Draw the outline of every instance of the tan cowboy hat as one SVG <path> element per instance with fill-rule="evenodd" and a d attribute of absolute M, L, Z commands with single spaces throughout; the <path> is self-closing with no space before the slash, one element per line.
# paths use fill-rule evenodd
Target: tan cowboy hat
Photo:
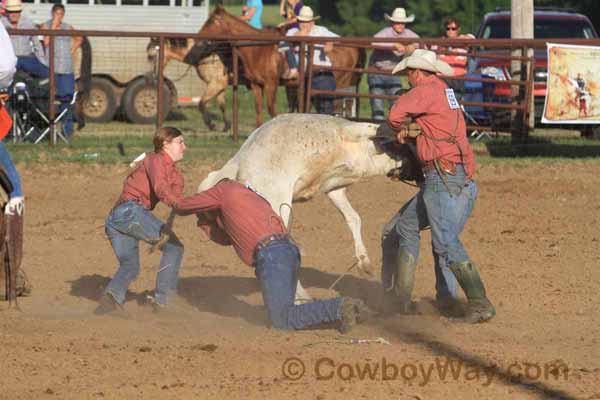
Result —
<path fill-rule="evenodd" d="M 430 72 L 437 73 L 448 76 L 453 76 L 453 69 L 445 62 L 438 59 L 436 54 L 432 51 L 421 49 L 417 49 L 406 57 L 394 67 L 392 73 L 394 74 L 408 68 L 425 70 Z"/>
<path fill-rule="evenodd" d="M 408 17 L 407 18 L 406 11 L 404 8 L 396 8 L 393 12 L 391 16 L 389 16 L 386 12 L 384 15 L 385 19 L 392 22 L 401 23 L 409 23 L 413 22 L 415 18 L 415 14 L 412 14 Z"/>
<path fill-rule="evenodd" d="M 321 17 L 317 16 L 315 18 L 312 8 L 308 6 L 303 6 L 300 10 L 300 11 L 297 17 L 296 17 L 298 21 L 307 22 L 314 21 L 320 18 Z"/>
<path fill-rule="evenodd" d="M 22 11 L 23 7 L 21 0 L 7 0 L 5 4 L 5 10 L 8 12 L 15 12 Z"/>

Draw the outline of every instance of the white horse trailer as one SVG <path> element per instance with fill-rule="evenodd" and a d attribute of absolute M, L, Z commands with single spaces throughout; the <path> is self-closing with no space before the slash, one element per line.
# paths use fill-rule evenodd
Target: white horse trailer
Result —
<path fill-rule="evenodd" d="M 122 109 L 126 117 L 131 121 L 137 123 L 151 123 L 155 121 L 156 111 L 156 83 L 146 78 L 154 66 L 148 62 L 146 50 L 150 38 L 128 38 L 116 37 L 90 37 L 92 52 L 92 85 L 89 98 L 85 105 L 84 111 L 88 120 L 94 122 L 106 122 L 112 120 L 118 110 Z M 210 0 L 50 0 L 24 0 L 24 13 L 40 24 L 50 19 L 50 11 L 53 3 L 62 3 L 66 9 L 64 21 L 79 30 L 148 32 L 149 36 L 154 32 L 168 32 L 197 33 L 208 18 Z M 194 69 L 180 63 L 170 63 L 165 70 L 165 84 L 168 89 L 165 102 L 167 106 L 197 102 L 205 88 L 197 77 Z M 80 68 L 77 61 L 76 68 Z"/>

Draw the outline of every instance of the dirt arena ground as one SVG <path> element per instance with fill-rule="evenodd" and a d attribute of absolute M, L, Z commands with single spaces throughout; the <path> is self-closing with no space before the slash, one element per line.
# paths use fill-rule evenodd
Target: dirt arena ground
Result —
<path fill-rule="evenodd" d="M 142 247 L 142 274 L 132 286 L 126 306 L 130 319 L 93 316 L 94 303 L 116 269 L 116 261 L 102 229 L 103 221 L 121 187 L 124 168 L 114 166 L 42 165 L 21 166 L 26 193 L 26 237 L 24 266 L 34 286 L 33 296 L 20 299 L 21 313 L 0 302 L 0 399 L 138 399 L 192 398 L 301 399 L 600 399 L 600 329 L 599 325 L 600 283 L 600 166 L 596 163 L 528 163 L 524 166 L 493 164 L 482 167 L 478 174 L 480 197 L 462 238 L 479 268 L 499 314 L 491 323 L 473 326 L 454 323 L 439 316 L 431 305 L 434 287 L 429 233 L 425 231 L 414 296 L 423 315 L 374 320 L 343 337 L 335 331 L 278 332 L 265 327 L 266 318 L 254 272 L 239 261 L 231 249 L 200 241 L 192 218 L 176 220 L 176 229 L 186 247 L 179 288 L 185 305 L 179 316 L 156 316 L 140 303 L 147 291 L 152 289 L 159 256 Z M 323 298 L 337 293 L 326 289 L 353 261 L 353 245 L 344 221 L 324 196 L 295 206 L 293 234 L 304 251 L 301 278 L 312 295 Z M 350 200 L 362 216 L 365 241 L 375 266 L 380 264 L 379 235 L 383 224 L 415 191 L 411 187 L 378 178 L 351 187 Z M 364 297 L 373 305 L 378 291 L 377 279 L 350 274 L 336 288 L 340 294 Z M 187 186 L 190 192 L 213 166 L 184 164 Z M 351 339 L 375 339 L 381 337 L 391 344 L 350 344 Z M 166 208 L 157 211 L 165 217 Z"/>

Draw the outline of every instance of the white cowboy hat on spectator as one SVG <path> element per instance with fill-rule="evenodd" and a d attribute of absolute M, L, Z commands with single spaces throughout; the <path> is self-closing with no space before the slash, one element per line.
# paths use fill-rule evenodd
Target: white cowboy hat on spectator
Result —
<path fill-rule="evenodd" d="M 300 10 L 300 11 L 297 17 L 296 17 L 298 21 L 305 22 L 309 22 L 314 21 L 320 18 L 319 16 L 314 16 L 313 10 L 308 6 L 303 6 Z"/>
<path fill-rule="evenodd" d="M 391 16 L 389 16 L 386 12 L 384 15 L 385 19 L 392 22 L 401 23 L 409 23 L 413 22 L 415 18 L 415 14 L 412 14 L 408 17 L 407 18 L 406 11 L 404 8 L 396 8 L 393 12 Z"/>
<path fill-rule="evenodd" d="M 433 51 L 421 49 L 417 49 L 406 57 L 394 67 L 392 73 L 394 74 L 408 68 L 424 70 L 435 73 L 439 73 L 448 76 L 453 76 L 453 69 L 445 62 L 438 59 L 436 54 Z"/>
<path fill-rule="evenodd" d="M 22 11 L 23 6 L 21 0 L 7 0 L 5 4 L 5 10 L 8 12 L 15 12 Z"/>

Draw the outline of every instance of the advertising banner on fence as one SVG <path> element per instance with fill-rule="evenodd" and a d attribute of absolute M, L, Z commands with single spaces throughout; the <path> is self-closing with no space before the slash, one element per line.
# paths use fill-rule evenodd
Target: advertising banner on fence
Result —
<path fill-rule="evenodd" d="M 542 122 L 547 123 L 580 123 L 584 124 L 595 123 L 600 123 L 600 68 L 600 47 L 589 46 L 566 45 L 547 43 L 548 65 L 547 89 L 544 112 Z"/>

